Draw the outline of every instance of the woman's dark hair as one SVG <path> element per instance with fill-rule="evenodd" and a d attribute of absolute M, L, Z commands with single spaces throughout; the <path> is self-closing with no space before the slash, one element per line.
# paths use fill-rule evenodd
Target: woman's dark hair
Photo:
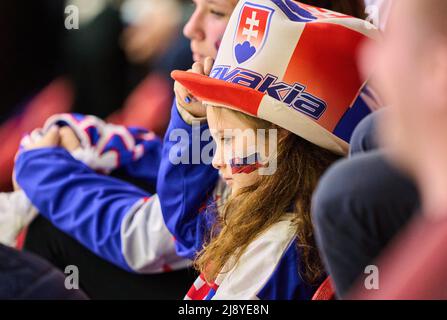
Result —
<path fill-rule="evenodd" d="M 342 13 L 359 18 L 364 19 L 365 17 L 365 8 L 363 0 L 300 0 L 299 2 L 306 4 L 331 10 Z"/>

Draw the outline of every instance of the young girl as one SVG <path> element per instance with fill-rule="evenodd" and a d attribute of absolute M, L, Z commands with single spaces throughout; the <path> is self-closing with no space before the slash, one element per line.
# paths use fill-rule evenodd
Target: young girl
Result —
<path fill-rule="evenodd" d="M 226 108 L 210 106 L 207 109 L 207 119 L 217 145 L 213 165 L 219 172 L 231 189 L 231 194 L 220 209 L 209 235 L 204 239 L 205 245 L 196 258 L 196 266 L 202 273 L 202 278 L 208 280 L 217 289 L 214 298 L 309 299 L 325 275 L 314 241 L 310 211 L 311 196 L 320 176 L 338 156 L 266 121 Z M 264 164 L 254 161 L 235 166 L 235 161 L 225 159 L 225 151 L 232 149 L 230 154 L 247 154 L 253 145 L 246 145 L 240 149 L 236 148 L 244 138 L 237 129 L 250 130 L 274 130 L 279 129 L 275 156 L 277 164 L 275 173 L 271 175 L 259 175 L 258 168 Z M 189 298 L 197 298 L 195 290 L 189 292 Z M 229 129 L 234 129 L 236 134 L 223 135 Z M 265 149 L 265 145 L 258 146 L 258 140 L 255 146 Z M 214 292 L 210 292 L 206 298 L 211 298 Z"/>

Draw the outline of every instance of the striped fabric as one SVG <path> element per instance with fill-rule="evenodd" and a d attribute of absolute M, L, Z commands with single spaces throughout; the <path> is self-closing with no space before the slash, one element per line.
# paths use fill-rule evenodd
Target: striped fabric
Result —
<path fill-rule="evenodd" d="M 93 169 L 107 174 L 114 170 L 136 162 L 145 156 L 148 150 L 155 147 L 160 147 L 161 141 L 155 134 L 142 128 L 132 127 L 126 127 L 107 123 L 97 117 L 90 115 L 84 115 L 73 113 L 55 114 L 48 118 L 42 130 L 35 130 L 30 134 L 23 137 L 21 141 L 21 148 L 35 140 L 38 139 L 54 125 L 62 127 L 67 126 L 73 130 L 80 142 L 80 147 L 72 153 L 75 158 L 83 162 Z"/>

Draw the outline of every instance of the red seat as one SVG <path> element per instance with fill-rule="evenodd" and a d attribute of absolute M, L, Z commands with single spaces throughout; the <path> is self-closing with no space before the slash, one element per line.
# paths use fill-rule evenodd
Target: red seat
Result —
<path fill-rule="evenodd" d="M 335 300 L 335 291 L 330 277 L 327 277 L 326 279 L 320 286 L 317 290 L 312 298 L 312 300 Z"/>
<path fill-rule="evenodd" d="M 33 98 L 27 105 L 22 113 L 11 118 L 0 125 L 0 155 L 0 166 L 1 170 L 0 175 L 0 191 L 12 191 L 11 177 L 14 165 L 14 158 L 19 146 L 20 141 L 25 133 L 29 133 L 34 129 L 42 126 L 45 122 L 47 118 L 55 114 L 69 112 L 73 101 L 73 89 L 70 83 L 63 78 L 58 78 L 52 82 Z"/>
<path fill-rule="evenodd" d="M 27 233 L 28 228 L 24 228 L 18 235 L 16 241 L 16 249 L 21 250 L 22 250 L 24 245 Z"/>
<path fill-rule="evenodd" d="M 154 132 L 157 136 L 162 137 L 167 129 L 170 119 L 172 100 L 172 84 L 166 78 L 166 77 L 156 73 L 151 73 L 147 78 L 142 81 L 126 100 L 123 108 L 115 112 L 106 119 L 107 122 L 126 126 L 137 127 L 141 127 Z"/>

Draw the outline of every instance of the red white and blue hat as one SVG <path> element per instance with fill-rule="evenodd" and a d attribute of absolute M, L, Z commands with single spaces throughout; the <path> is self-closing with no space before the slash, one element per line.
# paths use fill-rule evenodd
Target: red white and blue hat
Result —
<path fill-rule="evenodd" d="M 194 96 L 211 105 L 227 107 L 271 122 L 296 134 L 317 145 L 339 154 L 346 154 L 349 147 L 349 140 L 356 125 L 371 111 L 363 98 L 372 96 L 361 77 L 357 64 L 358 52 L 364 40 L 378 36 L 378 30 L 366 21 L 324 9 L 314 7 L 290 0 L 241 0 L 235 8 L 223 37 L 215 63 L 209 77 L 182 71 L 173 71 L 172 76 L 189 90 Z"/>

